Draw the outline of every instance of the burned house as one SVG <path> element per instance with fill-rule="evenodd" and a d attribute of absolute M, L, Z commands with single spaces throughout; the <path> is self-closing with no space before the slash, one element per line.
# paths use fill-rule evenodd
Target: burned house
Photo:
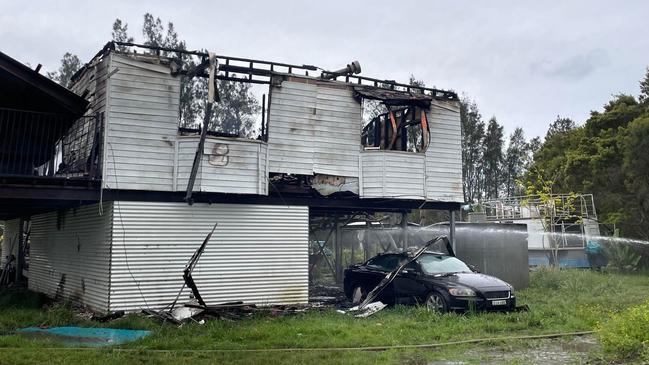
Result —
<path fill-rule="evenodd" d="M 16 236 L 14 248 L 6 239 L 2 255 L 13 250 L 18 257 L 26 256 L 24 272 L 29 289 L 77 301 L 99 311 L 132 310 L 163 307 L 172 302 L 183 286 L 183 268 L 216 221 L 218 226 L 193 274 L 205 302 L 218 303 L 239 300 L 260 304 L 304 303 L 308 301 L 310 224 L 316 217 L 331 217 L 335 223 L 352 214 L 379 212 L 405 213 L 413 209 L 458 210 L 462 199 L 459 104 L 456 93 L 359 76 L 360 66 L 354 62 L 343 70 L 330 72 L 308 65 L 296 65 L 110 42 L 76 74 L 69 91 L 56 89 L 77 104 L 62 123 L 33 123 L 33 128 L 50 137 L 39 143 L 45 152 L 35 155 L 22 142 L 30 139 L 28 119 L 13 116 L 11 103 L 0 104 L 1 128 L 14 128 L 13 145 L 3 144 L 0 151 L 0 219 L 6 219 L 5 237 Z M 262 86 L 258 129 L 251 135 L 227 133 L 209 127 L 210 112 L 219 102 L 219 81 L 256 84 Z M 199 120 L 186 122 L 179 115 L 187 80 L 195 79 L 208 84 Z M 43 77 L 23 66 L 22 72 L 54 89 Z M 363 104 L 369 102 L 381 108 L 370 116 Z M 3 164 L 4 160 L 18 161 L 19 169 Z M 180 294 L 183 301 L 190 297 L 188 287 Z M 338 260 L 334 271 L 342 272 L 342 263 Z"/>

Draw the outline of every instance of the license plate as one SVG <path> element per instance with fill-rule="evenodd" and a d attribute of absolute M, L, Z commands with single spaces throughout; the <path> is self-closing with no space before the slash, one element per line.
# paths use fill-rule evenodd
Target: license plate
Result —
<path fill-rule="evenodd" d="M 507 301 L 505 300 L 495 300 L 490 303 L 494 306 L 506 305 Z"/>

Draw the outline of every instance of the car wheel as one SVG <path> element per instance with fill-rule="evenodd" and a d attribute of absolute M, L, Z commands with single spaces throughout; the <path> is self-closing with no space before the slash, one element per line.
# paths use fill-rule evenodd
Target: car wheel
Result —
<path fill-rule="evenodd" d="M 355 286 L 352 292 L 352 302 L 355 306 L 356 305 L 360 304 L 366 298 L 367 294 L 365 290 L 362 286 L 358 285 L 356 286 Z"/>
<path fill-rule="evenodd" d="M 442 295 L 436 292 L 432 292 L 427 296 L 425 304 L 428 310 L 439 313 L 445 313 L 448 309 L 446 301 Z"/>

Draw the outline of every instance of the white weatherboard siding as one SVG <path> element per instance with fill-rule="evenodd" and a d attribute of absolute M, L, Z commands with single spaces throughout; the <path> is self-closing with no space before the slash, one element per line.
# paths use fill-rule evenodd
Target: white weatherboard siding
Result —
<path fill-rule="evenodd" d="M 219 137 L 208 137 L 205 142 L 204 151 L 194 186 L 194 191 L 267 195 L 267 174 L 266 167 L 267 147 L 266 143 L 254 140 Z M 195 135 L 190 137 L 178 137 L 178 165 L 176 183 L 176 190 L 185 191 L 192 167 L 193 161 L 200 137 Z M 222 166 L 210 163 L 210 158 L 216 144 L 227 145 L 227 163 Z"/>
<path fill-rule="evenodd" d="M 113 244 L 112 248 L 110 310 L 137 310 L 142 307 L 162 308 L 172 302 L 183 284 L 182 274 L 185 264 L 200 245 L 215 222 L 220 223 L 193 273 L 198 288 L 207 304 L 212 304 L 239 300 L 250 303 L 270 304 L 306 303 L 308 299 L 308 208 L 303 206 L 279 206 L 228 204 L 201 204 L 134 202 L 114 202 Z M 189 300 L 190 290 L 185 288 L 178 302 L 182 303 Z"/>
<path fill-rule="evenodd" d="M 379 198 L 386 197 L 406 199 L 422 199 L 459 202 L 463 201 L 461 166 L 461 138 L 459 110 L 456 102 L 433 101 L 427 114 L 431 138 L 428 150 L 423 154 L 406 153 L 395 151 L 361 151 L 360 141 L 361 121 L 361 105 L 353 96 L 352 87 L 326 84 L 311 80 L 305 82 L 285 81 L 279 86 L 273 86 L 269 114 L 269 172 L 309 175 L 322 174 L 351 177 L 360 177 L 360 198 Z"/>
<path fill-rule="evenodd" d="M 280 87 L 272 87 L 269 111 L 268 131 L 269 139 L 269 172 L 309 175 L 313 174 L 314 166 L 314 141 L 315 137 L 314 122 L 316 110 L 317 86 L 305 83 L 284 81 Z"/>
<path fill-rule="evenodd" d="M 273 87 L 269 112 L 269 172 L 300 174 L 304 175 L 323 174 L 350 177 L 358 177 L 358 158 L 360 147 L 361 113 L 361 104 L 354 99 L 350 88 L 338 86 L 334 87 L 300 82 L 284 81 L 281 85 Z"/>
<path fill-rule="evenodd" d="M 315 132 L 314 149 L 313 159 L 314 163 L 313 173 L 350 177 L 359 177 L 359 161 L 361 122 L 361 104 L 354 99 L 351 89 L 347 88 L 336 88 L 319 86 L 317 90 L 316 109 L 316 114 L 313 127 Z"/>
<path fill-rule="evenodd" d="M 107 120 L 107 146 L 104 158 L 107 167 L 104 176 L 105 187 L 110 188 L 167 191 L 174 190 L 173 182 L 175 153 L 175 145 L 179 116 L 180 78 L 171 76 L 167 66 L 139 61 L 121 55 L 111 54 L 109 61 L 110 77 L 108 83 L 109 92 Z"/>
<path fill-rule="evenodd" d="M 105 203 L 103 207 L 103 215 L 99 216 L 99 205 L 95 204 L 68 210 L 37 215 L 32 217 L 30 242 L 29 273 L 28 285 L 30 290 L 44 293 L 51 297 L 57 296 L 87 305 L 92 309 L 100 311 L 108 311 L 110 248 L 112 212 L 111 203 Z"/>
<path fill-rule="evenodd" d="M 463 202 L 462 177 L 461 134 L 460 114 L 458 102 L 432 101 L 428 117 L 431 140 L 426 153 L 426 199 L 433 200 L 457 202 Z"/>
<path fill-rule="evenodd" d="M 405 199 L 424 199 L 425 155 L 399 151 L 368 150 L 361 153 L 363 177 L 362 179 L 363 187 L 362 198 L 374 198 L 389 197 Z"/>
<path fill-rule="evenodd" d="M 362 198 L 372 198 L 387 197 L 407 199 L 424 199 L 440 201 L 463 202 L 462 188 L 461 135 L 459 115 L 459 109 L 452 103 L 433 101 L 430 109 L 427 113 L 430 133 L 430 143 L 425 153 L 421 154 L 407 152 L 376 150 L 361 151 L 362 185 Z"/>

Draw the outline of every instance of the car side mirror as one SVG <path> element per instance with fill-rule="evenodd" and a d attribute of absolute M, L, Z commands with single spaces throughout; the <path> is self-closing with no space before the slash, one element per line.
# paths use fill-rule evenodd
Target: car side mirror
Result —
<path fill-rule="evenodd" d="M 474 265 L 469 265 L 469 267 L 472 271 L 476 273 L 480 273 L 480 271 L 478 267 Z"/>

